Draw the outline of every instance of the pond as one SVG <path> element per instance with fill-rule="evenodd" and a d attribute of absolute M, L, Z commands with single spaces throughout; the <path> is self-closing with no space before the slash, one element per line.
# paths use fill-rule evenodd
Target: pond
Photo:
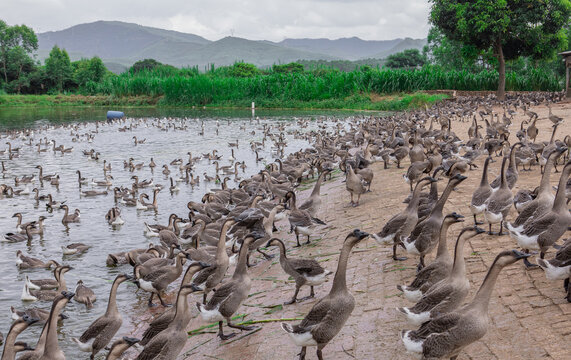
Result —
<path fill-rule="evenodd" d="M 7 334 L 10 324 L 10 306 L 21 309 L 33 306 L 50 309 L 50 302 L 25 303 L 20 299 L 26 275 L 33 279 L 53 277 L 47 269 L 19 270 L 16 265 L 16 251 L 21 250 L 26 254 L 46 261 L 52 259 L 74 267 L 65 276 L 69 290 L 74 290 L 76 282 L 80 279 L 95 292 L 97 299 L 92 310 L 72 300 L 63 311 L 69 317 L 59 329 L 60 346 L 69 358 L 87 358 L 89 354 L 80 354 L 70 337 L 79 337 L 92 321 L 105 311 L 110 286 L 116 275 L 123 272 L 132 273 L 132 266 L 106 267 L 107 254 L 131 249 L 148 247 L 149 242 L 159 243 L 157 238 L 148 239 L 144 234 L 144 223 L 166 225 L 170 213 L 187 218 L 187 201 L 199 201 L 209 189 L 220 187 L 218 183 L 205 181 L 204 175 L 216 176 L 215 164 L 206 158 L 197 161 L 191 173 L 200 176 L 200 182 L 195 188 L 184 182 L 178 184 L 179 192 L 169 192 L 170 178 L 175 180 L 184 175 L 172 161 L 181 158 L 183 166 L 188 160 L 189 152 L 196 158 L 217 149 L 220 166 L 229 166 L 232 148 L 236 159 L 247 164 L 237 175 L 230 175 L 229 187 L 237 187 L 240 180 L 258 172 L 276 158 L 274 144 L 267 138 L 257 155 L 263 160 L 257 161 L 250 142 L 262 142 L 264 131 L 277 136 L 282 125 L 287 143 L 285 155 L 310 146 L 304 137 L 299 135 L 321 127 L 333 132 L 341 122 L 345 127 L 353 118 L 347 113 L 258 111 L 253 118 L 251 111 L 219 111 L 183 109 L 122 109 L 129 117 L 125 120 L 108 123 L 104 121 L 107 108 L 63 108 L 41 109 L 0 109 L 0 159 L 4 162 L 6 170 L 0 179 L 0 184 L 12 185 L 15 190 L 38 188 L 40 195 L 51 194 L 55 200 L 66 202 L 71 210 L 78 208 L 81 212 L 81 222 L 64 226 L 61 221 L 64 211 L 46 212 L 45 201 L 34 201 L 34 194 L 0 198 L 0 232 L 16 232 L 16 219 L 11 216 L 17 212 L 22 213 L 25 223 L 46 216 L 44 235 L 19 243 L 0 242 L 0 270 L 3 274 L 0 292 L 0 331 Z M 116 205 L 112 191 L 115 186 L 131 187 L 133 175 L 165 186 L 158 194 L 158 211 L 144 211 L 118 204 L 125 224 L 116 228 L 109 226 L 104 218 L 107 211 Z M 137 291 L 135 284 L 125 283 L 119 289 L 117 299 L 124 321 L 117 335 L 126 335 L 147 308 L 148 293 Z M 84 197 L 80 191 L 91 190 L 103 191 L 106 187 L 83 185 L 80 189 L 76 171 L 89 180 L 104 180 L 103 160 L 111 166 L 112 184 L 106 196 Z M 71 243 L 85 243 L 91 248 L 82 255 L 62 255 L 61 247 Z M 34 345 L 43 327 L 34 325 L 17 339 Z M 56 174 L 60 176 L 59 186 L 52 186 L 49 181 L 39 182 L 37 165 L 42 165 L 44 174 Z M 35 175 L 33 184 L 15 186 L 14 176 Z M 131 171 L 124 167 L 124 161 L 130 158 L 137 164 L 143 163 L 142 169 Z M 66 148 L 74 147 L 71 153 L 53 152 L 52 140 Z M 18 157 L 9 160 L 7 141 L 15 148 L 20 148 Z M 100 154 L 98 161 L 82 153 L 92 149 Z M 168 177 L 162 173 L 162 165 L 167 165 L 171 172 Z M 148 165 L 152 156 L 157 166 L 153 171 Z M 149 194 L 152 201 L 152 187 L 138 190 Z M 145 143 L 135 145 L 134 136 Z M 98 357 L 103 358 L 107 351 L 102 351 Z M 229 146 L 237 141 L 238 147 Z"/>

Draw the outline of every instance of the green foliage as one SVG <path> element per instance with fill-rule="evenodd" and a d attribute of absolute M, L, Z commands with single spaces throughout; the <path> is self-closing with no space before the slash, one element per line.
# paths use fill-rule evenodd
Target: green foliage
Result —
<path fill-rule="evenodd" d="M 391 68 L 411 68 L 422 67 L 426 61 L 425 57 L 420 53 L 418 49 L 406 49 L 404 51 L 390 55 L 387 57 L 385 65 Z"/>
<path fill-rule="evenodd" d="M 12 81 L 20 82 L 20 77 L 31 66 L 26 66 L 33 62 L 28 55 L 38 48 L 38 40 L 33 30 L 24 25 L 9 26 L 2 20 L 0 20 L 0 67 L 3 77 L 4 86 L 8 85 L 19 90 L 21 86 L 12 84 L 12 85 L 7 84 Z"/>
<path fill-rule="evenodd" d="M 163 64 L 154 59 L 143 59 L 145 60 L 141 60 L 134 63 L 129 70 L 130 73 L 135 74 L 141 71 L 146 70 L 152 70 L 157 67 L 162 66 Z"/>
<path fill-rule="evenodd" d="M 46 75 L 48 76 L 58 92 L 63 92 L 65 84 L 72 80 L 73 71 L 68 53 L 65 49 L 60 49 L 56 44 L 50 52 L 49 57 L 45 61 L 45 65 Z"/>
<path fill-rule="evenodd" d="M 273 65 L 271 70 L 275 73 L 299 73 L 304 72 L 304 67 L 302 64 L 293 62 L 288 64 Z"/>
<path fill-rule="evenodd" d="M 98 57 L 94 57 L 90 59 L 83 59 L 79 61 L 72 63 L 74 69 L 73 74 L 73 78 L 76 84 L 81 87 L 86 85 L 89 82 L 93 82 L 98 83 L 102 81 L 107 71 L 107 70 L 102 60 Z"/>
<path fill-rule="evenodd" d="M 229 71 L 230 76 L 237 77 L 252 77 L 259 74 L 260 71 L 257 68 L 254 64 L 246 63 L 242 62 L 238 62 L 236 63 L 230 67 L 230 73 Z"/>
<path fill-rule="evenodd" d="M 498 61 L 498 96 L 503 97 L 505 84 L 505 60 L 515 59 L 520 56 L 528 56 L 534 59 L 548 59 L 554 56 L 555 52 L 562 47 L 566 40 L 566 32 L 571 11 L 571 3 L 567 0 L 484 0 L 466 1 L 444 0 L 430 0 L 432 4 L 430 16 L 430 21 L 440 29 L 449 39 L 458 41 L 467 46 L 471 46 L 483 52 L 492 50 Z"/>

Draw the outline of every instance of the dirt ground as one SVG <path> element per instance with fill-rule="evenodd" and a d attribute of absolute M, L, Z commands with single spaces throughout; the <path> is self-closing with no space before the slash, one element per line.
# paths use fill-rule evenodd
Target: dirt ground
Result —
<path fill-rule="evenodd" d="M 571 304 L 565 300 L 562 281 L 549 282 L 541 269 L 528 270 L 519 262 L 503 270 L 499 278 L 489 306 L 490 328 L 483 339 L 467 347 L 457 359 L 571 359 Z M 356 301 L 355 310 L 341 331 L 324 350 L 324 357 L 330 359 L 408 359 L 414 356 L 406 352 L 399 338 L 399 330 L 412 328 L 396 311 L 395 307 L 411 305 L 394 286 L 410 282 L 414 277 L 417 258 L 411 257 L 402 263 L 391 260 L 391 248 L 377 245 L 371 237 L 356 247 L 349 261 L 347 280 L 348 286 Z M 322 189 L 322 206 L 319 217 L 328 224 L 317 229 L 311 245 L 290 250 L 289 257 L 315 257 L 328 269 L 335 271 L 340 248 L 345 237 L 354 227 L 369 232 L 378 232 L 391 216 L 406 207 L 402 202 L 410 190 L 402 177 L 407 168 L 399 169 L 394 165 L 385 171 L 381 162 L 371 166 L 375 173 L 371 192 L 361 197 L 361 206 L 354 208 L 349 206 L 349 196 L 341 177 L 325 183 Z M 280 328 L 280 321 L 258 324 L 259 330 L 241 333 L 225 343 L 216 337 L 216 327 L 204 329 L 202 333 L 189 337 L 180 359 L 295 359 L 300 350 Z M 287 319 L 303 317 L 318 299 L 329 292 L 331 280 L 316 288 L 316 298 L 291 305 L 280 305 L 293 296 L 294 284 L 282 270 L 277 260 L 267 262 L 256 256 L 257 265 L 248 270 L 253 281 L 250 297 L 237 313 L 245 315 L 244 320 Z M 484 234 L 470 240 L 464 251 L 471 288 L 470 299 L 478 288 L 495 256 L 502 250 L 517 247 L 515 241 L 506 235 L 500 237 Z M 451 196 L 445 208 L 445 212 L 458 211 L 466 216 L 466 224 L 472 224 L 471 214 L 468 206 L 473 192 L 479 183 L 484 156 L 476 161 L 480 168 L 467 173 L 468 177 Z M 539 184 L 540 176 L 539 166 L 535 166 L 531 172 L 520 172 L 518 181 L 513 190 L 514 195 L 519 189 L 532 189 Z M 560 103 L 553 106 L 553 112 L 567 119 L 558 129 L 557 139 L 571 133 L 571 103 Z M 542 106 L 532 109 L 539 113 L 539 131 L 538 141 L 549 140 L 552 125 L 547 116 L 548 108 Z M 295 245 L 295 235 L 286 233 L 288 220 L 279 223 L 280 230 L 279 237 L 287 241 L 288 248 Z M 467 138 L 468 123 L 453 122 L 452 129 L 460 138 Z M 194 317 L 187 330 L 197 329 L 207 324 L 198 316 L 198 312 L 193 306 Z M 462 225 L 456 224 L 449 231 L 448 243 L 450 251 Z M 524 116 L 521 110 L 511 126 L 513 140 Z M 491 164 L 490 181 L 498 174 L 501 160 Z M 134 335 L 141 335 L 149 318 L 137 325 Z M 315 350 L 309 347 L 307 359 L 316 359 Z M 310 289 L 303 287 L 299 297 L 307 296 Z M 552 184 L 556 184 L 560 176 L 552 175 Z M 301 192 L 300 199 L 308 195 L 310 189 Z M 512 208 L 511 219 L 515 218 L 517 212 Z M 439 185 L 440 192 L 445 187 L 442 181 Z M 233 267 L 228 271 L 229 277 L 233 272 Z M 553 250 L 546 257 L 553 257 Z"/>

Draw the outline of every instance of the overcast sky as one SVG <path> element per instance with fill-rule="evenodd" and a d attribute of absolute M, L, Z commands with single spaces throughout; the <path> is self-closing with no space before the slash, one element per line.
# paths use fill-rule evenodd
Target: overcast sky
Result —
<path fill-rule="evenodd" d="M 196 34 L 211 40 L 216 40 L 230 35 L 255 40 L 266 40 L 279 41 L 285 38 L 335 38 L 356 36 L 368 40 L 383 40 L 406 37 L 425 38 L 428 32 L 427 18 L 429 10 L 428 0 L 1 0 L 0 18 L 10 25 L 23 24 L 30 26 L 37 32 L 60 30 L 74 25 L 101 20 L 116 20 Z"/>

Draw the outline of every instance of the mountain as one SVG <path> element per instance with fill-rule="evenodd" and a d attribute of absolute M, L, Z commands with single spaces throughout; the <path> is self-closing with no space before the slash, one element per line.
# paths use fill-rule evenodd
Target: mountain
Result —
<path fill-rule="evenodd" d="M 371 41 L 365 40 L 355 37 L 349 38 L 342 38 L 334 40 L 326 39 L 286 39 L 276 44 L 287 47 L 309 51 L 315 51 L 338 57 L 343 59 L 352 60 L 356 60 L 366 58 L 372 58 L 374 54 L 391 49 L 399 44 L 404 39 L 399 39 L 379 41 Z"/>
<path fill-rule="evenodd" d="M 398 39 L 382 41 L 369 41 L 354 37 L 334 40 L 324 39 L 286 39 L 280 42 L 256 41 L 235 37 L 227 37 L 213 42 L 197 35 L 161 29 L 117 21 L 98 21 L 92 23 L 82 24 L 58 31 L 52 31 L 38 34 L 39 48 L 37 55 L 42 60 L 47 58 L 52 47 L 56 45 L 67 50 L 72 61 L 99 55 L 109 68 L 117 72 L 130 66 L 135 62 L 147 58 L 152 58 L 164 63 L 180 67 L 185 66 L 198 66 L 201 70 L 212 64 L 216 66 L 230 65 L 237 61 L 244 61 L 263 67 L 300 60 L 354 60 L 380 56 L 385 57 L 391 53 L 413 47 L 417 48 L 427 41 L 422 39 Z"/>
<path fill-rule="evenodd" d="M 377 53 L 370 56 L 373 58 L 379 58 L 383 59 L 392 54 L 396 53 L 401 52 L 407 49 L 417 49 L 422 51 L 423 47 L 427 44 L 427 39 L 417 39 L 405 38 L 399 42 L 389 49 Z"/>

